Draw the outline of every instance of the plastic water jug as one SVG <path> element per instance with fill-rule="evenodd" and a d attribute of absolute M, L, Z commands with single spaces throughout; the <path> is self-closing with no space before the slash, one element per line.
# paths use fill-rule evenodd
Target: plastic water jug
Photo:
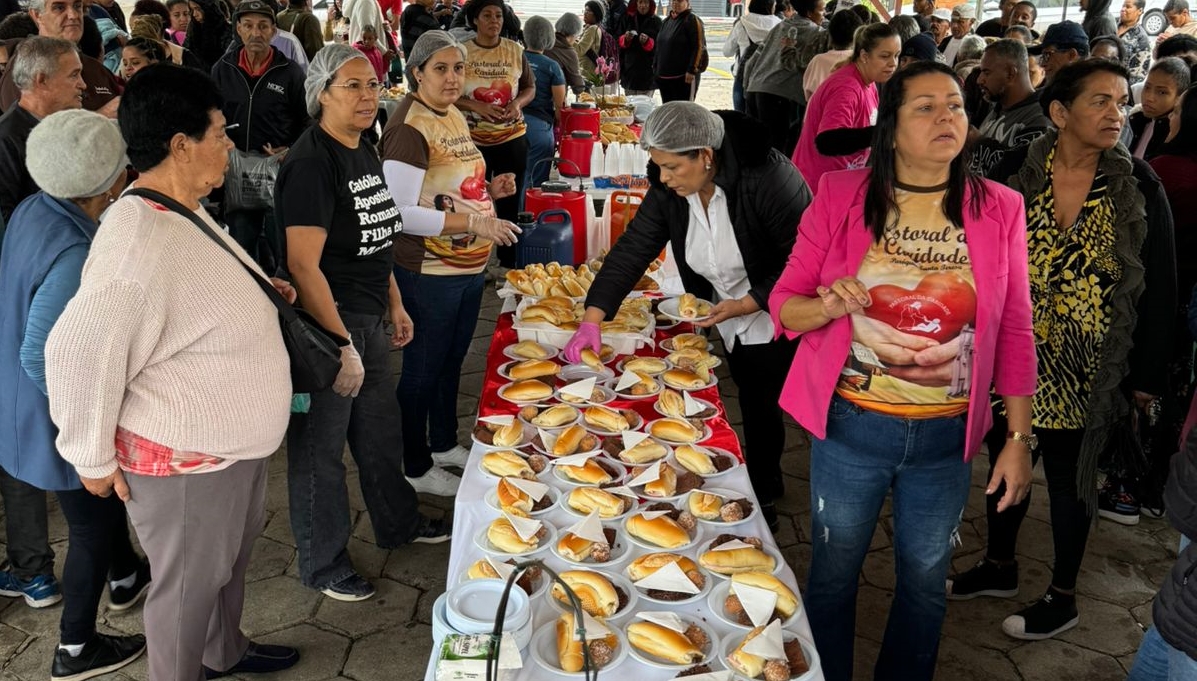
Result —
<path fill-rule="evenodd" d="M 574 103 L 561 110 L 561 125 L 564 137 L 575 131 L 589 131 L 596 140 L 600 135 L 600 113 L 594 103 L 586 103 Z"/>
<path fill-rule="evenodd" d="M 541 213 L 534 224 L 520 225 L 524 230 L 517 245 L 516 266 L 521 268 L 534 263 L 546 264 L 551 262 L 572 263 L 574 255 L 574 237 L 572 221 L 568 210 L 552 209 Z M 521 214 L 519 219 L 523 219 L 527 214 Z"/>
<path fill-rule="evenodd" d="M 559 164 L 558 169 L 561 174 L 568 177 L 591 177 L 591 163 L 592 151 L 596 144 L 595 139 L 589 132 L 579 131 L 571 133 L 562 139 L 560 147 L 560 159 L 570 162 Z"/>
<path fill-rule="evenodd" d="M 586 261 L 588 249 L 589 222 L 588 205 L 589 199 L 583 188 L 579 190 L 571 189 L 567 182 L 544 182 L 540 187 L 525 190 L 525 210 L 537 216 L 543 215 L 547 211 L 562 209 L 570 214 L 573 233 L 573 256 L 559 259 L 562 264 L 578 264 Z M 593 212 L 592 201 L 589 207 Z"/>
<path fill-rule="evenodd" d="M 611 194 L 609 203 L 610 217 L 610 242 L 612 246 L 624 232 L 629 224 L 635 216 L 644 198 L 644 192 L 626 191 L 616 191 Z"/>

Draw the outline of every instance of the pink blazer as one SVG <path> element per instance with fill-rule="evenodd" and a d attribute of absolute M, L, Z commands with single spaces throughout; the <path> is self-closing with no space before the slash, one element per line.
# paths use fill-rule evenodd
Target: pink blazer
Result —
<path fill-rule="evenodd" d="M 975 455 L 993 421 L 989 401 L 991 384 L 999 395 L 1030 396 L 1036 388 L 1036 360 L 1032 329 L 1024 204 L 1021 196 L 1010 188 L 985 180 L 987 192 L 979 217 L 973 217 L 971 192 L 966 196 L 964 231 L 974 275 L 977 299 L 976 329 L 964 457 L 967 462 Z M 874 238 L 864 223 L 864 197 L 870 168 L 825 173 L 813 202 L 802 217 L 796 242 L 786 266 L 770 296 L 769 307 L 776 328 L 793 338 L 801 334 L 783 329 L 779 314 L 784 302 L 794 295 L 814 297 L 817 285 L 829 286 L 840 277 L 855 276 Z M 851 321 L 846 316 L 803 334 L 781 395 L 780 405 L 816 438 L 825 439 L 828 408 L 851 343 Z"/>

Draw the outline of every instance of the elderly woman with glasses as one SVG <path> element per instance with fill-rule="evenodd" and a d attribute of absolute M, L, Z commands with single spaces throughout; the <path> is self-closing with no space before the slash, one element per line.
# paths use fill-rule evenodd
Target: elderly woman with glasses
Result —
<path fill-rule="evenodd" d="M 316 122 L 296 140 L 280 170 L 275 195 L 279 224 L 286 228 L 288 265 L 302 306 L 327 330 L 351 341 L 342 348 L 342 368 L 332 388 L 312 394 L 309 412 L 293 419 L 288 435 L 290 521 L 297 544 L 301 582 L 339 601 L 361 601 L 374 595 L 375 588 L 355 570 L 347 551 L 351 523 L 342 453 L 347 443 L 360 472 L 360 483 L 378 547 L 392 548 L 412 542 L 435 543 L 449 540 L 443 521 L 426 518 L 418 511 L 416 492 L 403 476 L 400 422 L 389 366 L 390 350 L 410 343 L 414 330 L 391 272 L 391 249 L 402 227 L 399 211 L 388 192 L 377 153 L 361 136 L 374 123 L 381 86 L 367 57 L 349 45 L 333 45 L 325 46 L 312 61 L 305 82 L 307 110 Z M 394 325 L 389 337 L 384 325 Z"/>

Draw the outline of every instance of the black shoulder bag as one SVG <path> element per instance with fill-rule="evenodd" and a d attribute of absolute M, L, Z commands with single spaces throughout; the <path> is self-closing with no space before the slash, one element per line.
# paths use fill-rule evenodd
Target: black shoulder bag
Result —
<path fill-rule="evenodd" d="M 340 348 L 349 344 L 349 340 L 327 331 L 309 314 L 289 304 L 269 281 L 258 274 L 243 260 L 198 216 L 177 201 L 156 191 L 135 187 L 124 194 L 139 196 L 158 203 L 187 218 L 224 250 L 241 264 L 279 311 L 281 331 L 290 359 L 293 393 L 320 392 L 332 386 L 341 368 Z"/>

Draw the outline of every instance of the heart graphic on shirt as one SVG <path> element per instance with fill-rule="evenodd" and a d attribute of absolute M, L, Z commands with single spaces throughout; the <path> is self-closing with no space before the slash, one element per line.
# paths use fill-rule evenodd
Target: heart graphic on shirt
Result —
<path fill-rule="evenodd" d="M 504 106 L 510 102 L 512 98 L 512 90 L 511 86 L 508 82 L 496 80 L 491 82 L 490 87 L 486 88 L 481 87 L 473 89 L 472 98 L 478 101 L 500 106 Z"/>
<path fill-rule="evenodd" d="M 460 195 L 465 199 L 475 201 L 480 201 L 487 197 L 487 184 L 485 178 L 484 166 L 480 164 L 475 164 L 475 171 L 473 175 L 464 179 L 459 188 Z"/>
<path fill-rule="evenodd" d="M 926 275 L 913 290 L 890 284 L 883 284 L 868 289 L 873 303 L 863 311 L 866 316 L 883 322 L 902 332 L 930 338 L 940 343 L 946 342 L 957 336 L 964 325 L 973 323 L 976 312 L 976 295 L 973 286 L 956 272 L 945 272 Z"/>

